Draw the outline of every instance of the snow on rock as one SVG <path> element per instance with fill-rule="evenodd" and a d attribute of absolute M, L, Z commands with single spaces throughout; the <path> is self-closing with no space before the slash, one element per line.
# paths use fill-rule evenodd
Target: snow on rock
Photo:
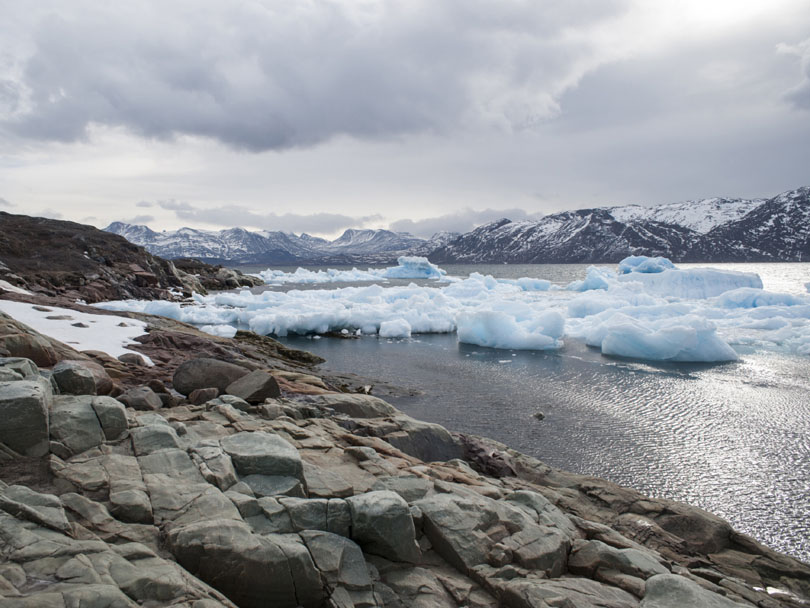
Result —
<path fill-rule="evenodd" d="M 407 338 L 411 336 L 411 325 L 403 318 L 386 321 L 380 323 L 379 336 L 385 338 Z"/>
<path fill-rule="evenodd" d="M 98 350 L 115 357 L 127 353 L 136 352 L 126 347 L 134 343 L 134 338 L 146 334 L 146 322 L 112 315 L 91 314 L 49 305 L 46 310 L 38 310 L 28 303 L 0 300 L 0 310 L 37 331 L 67 344 L 77 350 Z M 151 361 L 145 354 L 137 353 L 151 366 Z"/>
<path fill-rule="evenodd" d="M 211 335 L 228 338 L 233 338 L 237 332 L 237 328 L 233 326 L 225 324 L 219 324 L 217 325 L 204 325 L 199 328 L 202 331 Z"/>
<path fill-rule="evenodd" d="M 648 273 L 657 273 L 669 269 L 676 269 L 675 265 L 668 259 L 663 257 L 630 256 L 619 262 L 619 274 L 625 274 L 633 272 Z"/>
<path fill-rule="evenodd" d="M 2 290 L 14 293 L 26 295 L 32 295 L 31 292 L 11 284 L 4 280 L 0 280 L 0 290 Z"/>

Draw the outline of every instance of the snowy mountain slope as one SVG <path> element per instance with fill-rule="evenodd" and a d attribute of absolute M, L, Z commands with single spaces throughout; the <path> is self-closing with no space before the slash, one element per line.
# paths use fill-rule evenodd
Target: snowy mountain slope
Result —
<path fill-rule="evenodd" d="M 386 230 L 347 230 L 333 242 L 306 234 L 299 235 L 278 231 L 251 232 L 241 228 L 212 231 L 184 228 L 173 231 L 156 232 L 145 226 L 114 222 L 104 230 L 123 236 L 132 242 L 143 246 L 152 253 L 168 259 L 188 257 L 242 264 L 333 263 L 339 264 L 362 263 L 389 263 L 419 247 L 431 251 L 445 241 L 430 241 L 415 237 L 408 233 L 397 233 Z"/>
<path fill-rule="evenodd" d="M 432 252 L 430 260 L 438 263 L 570 263 L 581 262 L 602 263 L 615 262 L 629 255 L 665 256 L 677 261 L 787 261 L 810 260 L 810 187 L 790 191 L 768 200 L 734 199 L 708 199 L 648 208 L 630 206 L 568 211 L 547 216 L 537 221 L 510 222 L 506 218 L 481 227 Z"/>

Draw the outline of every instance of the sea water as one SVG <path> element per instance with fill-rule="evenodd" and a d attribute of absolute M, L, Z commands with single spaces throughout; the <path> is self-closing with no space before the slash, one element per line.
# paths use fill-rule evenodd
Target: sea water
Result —
<path fill-rule="evenodd" d="M 810 562 L 810 401 L 810 357 L 735 346 L 742 359 L 721 365 L 654 363 L 609 358 L 575 340 L 567 339 L 562 350 L 550 352 L 497 350 L 457 343 L 455 334 L 433 334 L 399 340 L 368 336 L 353 340 L 286 337 L 286 343 L 326 357 L 324 371 L 349 372 L 403 388 L 396 395 L 382 395 L 410 415 L 458 431 L 491 437 L 561 469 L 602 477 L 653 496 L 680 500 L 720 515 L 737 528 L 776 549 Z M 475 271 L 501 278 L 540 277 L 562 286 L 584 275 L 584 265 L 444 265 L 449 274 L 463 277 Z M 759 273 L 766 290 L 801 294 L 810 278 L 810 264 L 712 264 L 711 267 Z M 681 269 L 700 266 L 680 264 Z"/>

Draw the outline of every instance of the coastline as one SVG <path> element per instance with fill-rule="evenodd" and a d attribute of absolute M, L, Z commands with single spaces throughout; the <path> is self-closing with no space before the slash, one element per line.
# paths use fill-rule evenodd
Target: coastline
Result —
<path fill-rule="evenodd" d="M 342 391 L 309 367 L 318 361 L 271 340 L 241 332 L 234 339 L 211 337 L 174 320 L 120 312 L 121 317 L 146 320 L 149 332 L 136 349 L 155 361 L 155 367 L 134 369 L 99 355 L 60 353 L 101 364 L 122 388 L 142 386 L 147 378 L 169 385 L 179 361 L 202 354 L 271 371 L 282 395 L 256 404 L 228 403 L 217 397 L 195 405 L 170 392 L 176 401 L 143 414 L 128 407 L 124 436 L 62 459 L 49 450 L 47 470 L 32 488 L 56 495 L 69 526 L 63 530 L 65 544 L 79 543 L 86 533 L 109 545 L 138 542 L 170 569 L 175 560 L 204 584 L 211 584 L 240 605 L 257 605 L 241 588 L 266 584 L 246 565 L 254 560 L 240 550 L 245 542 L 257 542 L 272 555 L 268 542 L 303 563 L 310 583 L 292 581 L 292 601 L 302 603 L 299 589 L 321 580 L 320 590 L 303 605 L 470 605 L 545 606 L 555 596 L 586 606 L 669 606 L 677 594 L 706 594 L 701 601 L 726 605 L 803 606 L 810 595 L 810 567 L 764 547 L 711 514 L 683 504 L 648 497 L 603 480 L 557 470 L 489 439 L 453 434 L 439 426 L 414 420 L 373 396 Z M 220 446 L 227 435 L 263 433 L 280 437 L 297 451 L 303 468 L 288 494 L 238 495 L 231 482 L 247 476 L 235 457 Z M 110 473 L 110 458 L 139 466 L 153 518 L 151 524 L 124 522 L 110 515 L 112 488 L 126 479 Z M 366 563 L 362 585 L 320 563 L 317 551 L 339 545 L 350 563 Z M 188 484 L 190 500 L 180 509 L 160 496 L 169 487 Z M 392 544 L 377 537 L 392 518 L 409 533 Z M 213 572 L 204 555 L 238 565 L 226 576 Z M 343 512 L 349 504 L 349 530 L 328 518 L 331 505 Z M 183 474 L 175 477 L 156 460 L 181 459 Z M 47 307 L 65 299 L 5 295 L 12 300 L 34 300 Z M 14 522 L 32 521 L 29 510 L 16 507 Z M 205 598 L 228 605 L 217 593 L 207 589 Z M 24 569 L 29 563 L 6 553 L 6 559 Z M 264 591 L 282 598 L 284 590 L 272 586 Z M 66 579 L 56 579 L 56 589 L 66 588 Z M 207 468 L 211 475 L 200 483 L 199 474 Z M 100 521 L 89 510 L 106 512 Z M 314 513 L 326 506 L 323 521 Z"/>

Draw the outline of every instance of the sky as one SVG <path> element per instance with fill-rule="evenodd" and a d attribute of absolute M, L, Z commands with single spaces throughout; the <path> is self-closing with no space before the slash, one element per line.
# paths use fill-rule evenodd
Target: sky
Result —
<path fill-rule="evenodd" d="M 347 228 L 389 228 L 427 237 L 439 230 L 465 231 L 497 218 L 531 219 L 562 210 L 622 204 L 650 205 L 711 197 L 769 197 L 810 182 L 810 0 L 296 0 L 180 0 L 117 2 L 0 0 L 0 211 L 73 220 L 102 227 L 114 220 L 147 224 L 154 229 L 241 227 L 335 236 Z"/>

